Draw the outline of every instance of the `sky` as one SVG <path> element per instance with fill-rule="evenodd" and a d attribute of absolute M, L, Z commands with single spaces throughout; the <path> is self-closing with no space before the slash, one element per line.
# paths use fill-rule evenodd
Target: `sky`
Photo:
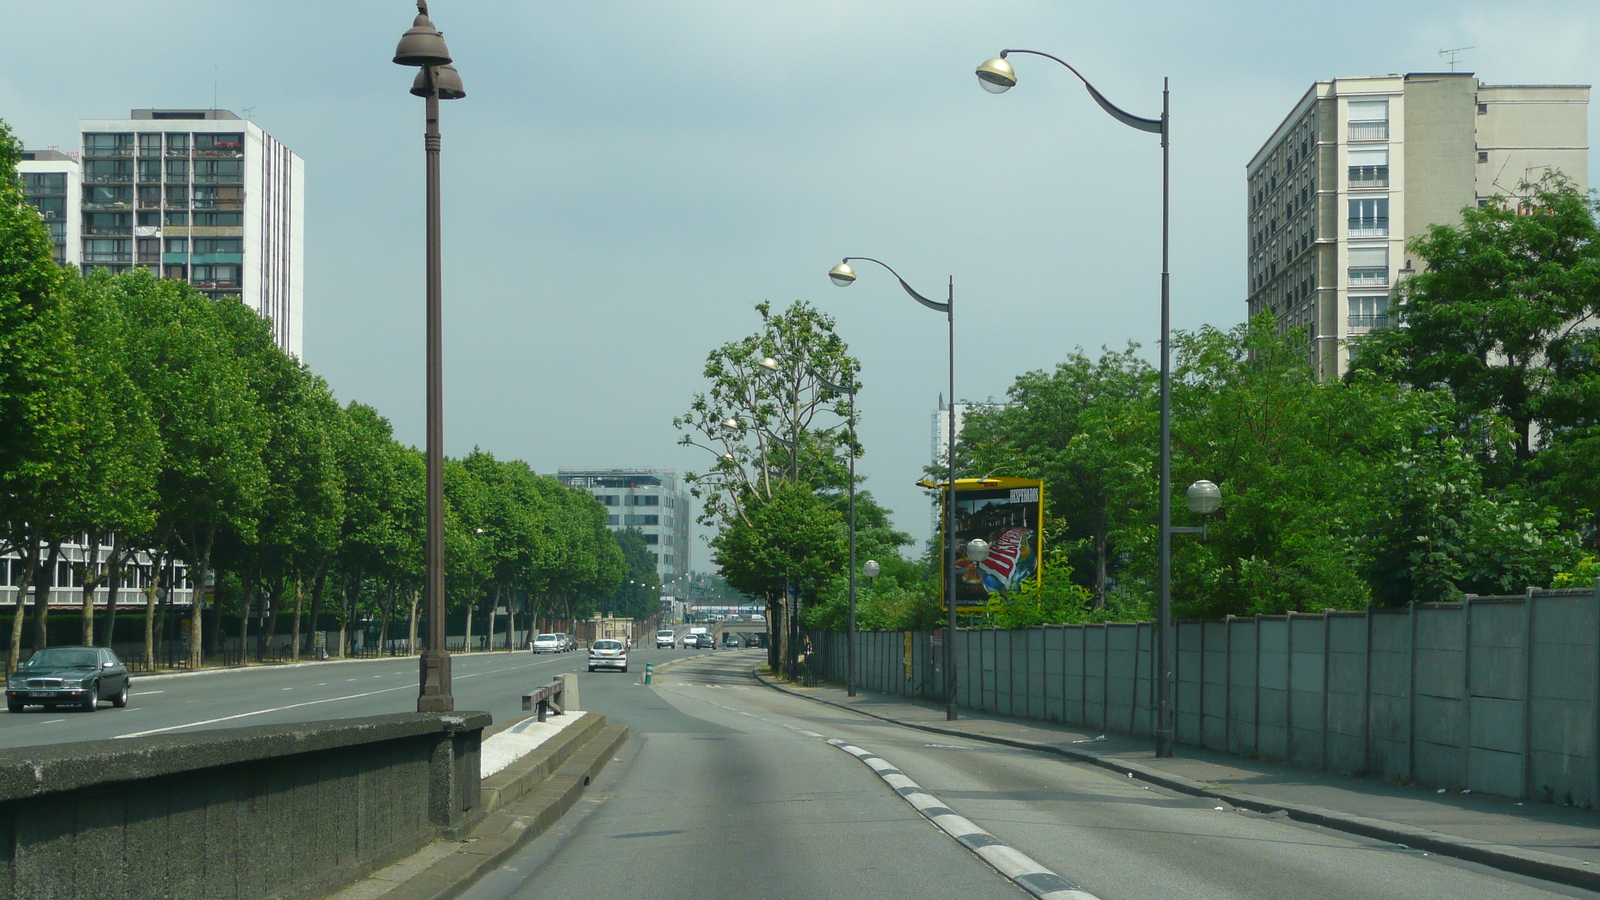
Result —
<path fill-rule="evenodd" d="M 1004 48 L 1043 50 L 1069 61 L 1112 101 L 1138 116 L 1158 116 L 1164 77 L 1172 87 L 1172 325 L 1232 327 L 1245 317 L 1245 163 L 1318 78 L 1448 70 L 1439 50 L 1466 47 L 1458 67 L 1494 84 L 1600 82 L 1600 3 L 1584 2 L 1232 3 L 891 0 L 631 0 L 434 0 L 431 17 L 445 35 L 469 96 L 443 105 L 445 452 L 458 456 L 478 447 L 549 473 L 560 467 L 707 468 L 705 452 L 679 446 L 671 418 L 687 409 L 711 349 L 759 330 L 754 304 L 808 301 L 830 315 L 862 367 L 860 473 L 902 530 L 926 541 L 932 513 L 915 481 L 932 457 L 932 416 L 946 383 L 945 321 L 907 298 L 885 272 L 863 268 L 851 289 L 833 288 L 825 272 L 844 255 L 886 260 L 922 293 L 939 297 L 953 277 L 956 302 L 956 392 L 960 400 L 1001 399 L 1019 373 L 1051 368 L 1073 350 L 1138 343 L 1152 359 L 1159 330 L 1160 145 L 1104 115 L 1068 71 L 1040 57 L 1014 58 L 1020 85 L 1001 97 L 980 90 L 972 69 Z M 0 114 L 30 148 L 77 149 L 79 118 L 119 118 L 135 107 L 222 107 L 249 117 L 306 161 L 305 360 L 343 399 L 375 405 L 406 443 L 423 443 L 423 103 L 407 93 L 414 73 L 389 61 L 415 10 L 406 0 L 250 3 L 88 0 L 7 4 L 0 40 Z M 712 569 L 700 528 L 690 565 Z"/>

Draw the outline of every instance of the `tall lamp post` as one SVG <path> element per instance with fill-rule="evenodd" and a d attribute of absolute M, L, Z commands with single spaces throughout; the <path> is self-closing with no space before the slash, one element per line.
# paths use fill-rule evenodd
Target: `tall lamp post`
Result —
<path fill-rule="evenodd" d="M 947 425 L 947 496 L 944 533 L 946 564 L 945 576 L 947 609 L 948 613 L 945 652 L 947 720 L 953 721 L 958 718 L 956 702 L 956 673 L 954 659 L 954 643 L 957 624 L 956 599 L 956 567 L 954 521 L 955 497 L 954 422 L 954 356 L 953 277 L 948 282 L 947 302 L 934 301 L 918 293 L 891 267 L 879 260 L 862 257 L 847 257 L 829 271 L 829 278 L 837 286 L 846 287 L 854 283 L 857 277 L 849 263 L 853 261 L 866 261 L 882 266 L 894 276 L 908 295 L 928 309 L 946 314 L 948 326 L 949 415 Z"/>
<path fill-rule="evenodd" d="M 451 683 L 451 662 L 445 643 L 442 379 L 442 294 L 440 232 L 440 161 L 439 100 L 463 99 L 465 92 L 441 33 L 431 24 L 425 0 L 417 0 L 418 15 L 398 43 L 393 63 L 420 68 L 410 92 L 425 99 L 426 221 L 426 493 L 425 591 L 428 621 L 427 641 L 420 658 L 418 712 L 441 712 L 455 709 Z"/>
<path fill-rule="evenodd" d="M 827 379 L 806 363 L 806 371 L 824 389 L 849 396 L 850 412 L 847 420 L 850 434 L 848 505 L 848 567 L 847 682 L 847 697 L 856 696 L 857 593 L 856 586 L 856 516 L 855 511 L 856 407 L 855 398 L 857 386 L 837 384 Z M 772 357 L 765 357 L 757 364 L 775 373 L 779 363 Z"/>
<path fill-rule="evenodd" d="M 1009 49 L 980 65 L 975 72 L 983 88 L 992 93 L 1003 93 L 1018 84 L 1016 74 L 1006 58 L 1012 53 L 1036 55 L 1055 61 L 1071 71 L 1081 81 L 1097 104 L 1116 120 L 1136 130 L 1159 135 L 1162 152 L 1162 264 L 1160 294 L 1160 412 L 1158 511 L 1159 521 L 1158 586 L 1158 625 L 1156 629 L 1157 699 L 1156 756 L 1171 757 L 1174 732 L 1171 599 L 1171 523 L 1170 357 L 1169 182 L 1169 83 L 1163 79 L 1163 110 L 1158 120 L 1133 115 L 1112 104 L 1070 64 L 1050 54 L 1038 51 Z"/>

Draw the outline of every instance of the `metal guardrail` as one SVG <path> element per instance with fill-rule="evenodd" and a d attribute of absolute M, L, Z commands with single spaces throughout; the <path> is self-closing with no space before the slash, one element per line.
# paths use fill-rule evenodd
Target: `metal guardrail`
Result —
<path fill-rule="evenodd" d="M 564 696 L 565 683 L 558 679 L 528 694 L 522 695 L 522 711 L 529 711 L 537 708 L 537 720 L 542 723 L 552 708 L 558 716 L 564 714 Z"/>

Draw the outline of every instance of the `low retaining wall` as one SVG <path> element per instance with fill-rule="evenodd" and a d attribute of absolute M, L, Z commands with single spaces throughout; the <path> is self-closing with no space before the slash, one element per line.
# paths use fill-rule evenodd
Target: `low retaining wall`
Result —
<path fill-rule="evenodd" d="M 1580 805 L 1600 805 L 1600 597 L 1594 589 L 1530 591 L 1519 597 L 1469 597 L 1462 603 L 1417 604 L 1408 608 L 1178 622 L 1175 627 L 1176 737 L 1181 742 L 1314 768 L 1415 781 L 1420 784 Z M 1154 731 L 1152 625 L 1145 623 L 959 630 L 954 643 L 958 705 L 999 714 L 1149 736 Z M 859 683 L 867 689 L 932 701 L 944 701 L 944 646 L 940 632 L 862 632 L 857 667 Z M 846 635 L 812 633 L 820 667 L 831 680 L 845 680 Z"/>
<path fill-rule="evenodd" d="M 412 713 L 320 723 L 253 727 L 129 739 L 62 744 L 0 751 L 0 900 L 78 900 L 82 898 L 183 898 L 197 900 L 246 900 L 313 897 L 406 855 L 443 834 L 458 833 L 481 818 L 479 758 L 482 731 L 492 721 L 486 712 Z"/>

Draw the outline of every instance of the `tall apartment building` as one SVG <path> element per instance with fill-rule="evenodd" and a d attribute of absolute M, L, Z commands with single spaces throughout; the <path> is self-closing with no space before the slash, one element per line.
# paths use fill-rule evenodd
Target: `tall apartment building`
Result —
<path fill-rule="evenodd" d="M 615 531 L 633 527 L 642 532 L 646 543 L 656 558 L 658 578 L 665 584 L 689 572 L 691 511 L 689 491 L 679 485 L 675 471 L 652 469 L 596 469 L 560 468 L 556 477 L 564 485 L 589 491 L 607 508 L 608 526 Z"/>
<path fill-rule="evenodd" d="M 23 151 L 18 167 L 24 190 L 30 201 L 38 210 L 52 239 L 55 261 L 60 264 L 79 265 L 81 243 L 80 218 L 77 213 L 81 200 L 81 173 L 77 159 L 54 148 L 38 151 Z"/>
<path fill-rule="evenodd" d="M 1458 224 L 1462 208 L 1485 204 L 1498 194 L 1514 201 L 1520 184 L 1556 170 L 1587 188 L 1587 85 L 1488 85 L 1469 73 L 1427 73 L 1334 79 L 1315 82 L 1248 164 L 1248 306 L 1251 317 L 1270 310 L 1284 329 L 1299 327 L 1309 335 L 1308 360 L 1320 378 L 1336 378 L 1346 370 L 1355 346 L 1351 339 L 1390 324 L 1389 307 L 1398 281 L 1422 265 L 1408 254 L 1405 243 L 1435 224 Z"/>
<path fill-rule="evenodd" d="M 270 321 L 277 344 L 296 357 L 301 354 L 303 302 L 304 171 L 302 159 L 251 122 L 225 110 L 138 109 L 119 120 L 81 120 L 81 264 L 84 269 L 148 267 L 166 278 L 187 280 L 212 298 L 237 297 Z"/>

